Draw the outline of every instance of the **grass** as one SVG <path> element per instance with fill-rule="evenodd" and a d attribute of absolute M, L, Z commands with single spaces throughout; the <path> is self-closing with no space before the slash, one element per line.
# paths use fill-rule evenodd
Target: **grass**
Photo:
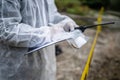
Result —
<path fill-rule="evenodd" d="M 81 6 L 81 4 L 79 0 L 56 0 L 56 4 L 58 8 L 59 11 L 61 12 L 65 12 L 73 14 L 85 15 L 89 12 L 89 8 L 86 6 Z"/>

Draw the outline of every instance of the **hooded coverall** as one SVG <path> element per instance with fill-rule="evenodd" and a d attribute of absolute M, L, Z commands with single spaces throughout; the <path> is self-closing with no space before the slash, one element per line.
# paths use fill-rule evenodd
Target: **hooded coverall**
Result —
<path fill-rule="evenodd" d="M 0 80 L 56 80 L 56 65 L 55 52 L 54 45 L 49 46 L 33 53 L 25 55 L 27 52 L 29 47 L 33 47 L 38 44 L 43 44 L 46 40 L 46 38 L 42 38 L 38 36 L 45 32 L 40 28 L 45 26 L 49 27 L 49 24 L 67 23 L 67 21 L 72 21 L 71 19 L 58 13 L 56 7 L 54 3 L 54 0 L 0 0 Z"/>

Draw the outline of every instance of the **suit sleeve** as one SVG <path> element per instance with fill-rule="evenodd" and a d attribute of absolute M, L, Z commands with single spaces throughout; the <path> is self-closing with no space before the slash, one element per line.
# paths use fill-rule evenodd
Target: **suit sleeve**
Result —
<path fill-rule="evenodd" d="M 39 28 L 35 28 L 29 25 L 22 23 L 21 22 L 22 18 L 20 12 L 20 5 L 18 1 L 16 0 L 4 0 L 0 1 L 0 43 L 5 43 L 3 44 L 9 45 L 15 47 L 33 47 L 37 45 L 43 45 L 51 41 L 50 34 L 50 30 L 48 26 Z"/>
<path fill-rule="evenodd" d="M 49 15 L 51 23 L 55 23 L 54 24 L 60 23 L 65 24 L 63 23 L 71 22 L 76 24 L 71 18 L 65 15 L 61 15 L 58 11 L 56 6 L 54 0 L 50 0 L 49 4 L 48 2 L 49 8 Z"/>

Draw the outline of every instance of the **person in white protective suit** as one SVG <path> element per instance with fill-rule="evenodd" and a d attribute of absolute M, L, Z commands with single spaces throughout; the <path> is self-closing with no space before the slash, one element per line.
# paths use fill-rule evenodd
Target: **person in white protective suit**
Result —
<path fill-rule="evenodd" d="M 55 53 L 55 49 L 54 45 L 49 46 L 42 49 L 33 53 L 25 55 L 30 47 L 33 47 L 37 45 L 43 45 L 51 40 L 51 38 L 53 34 L 48 34 L 48 32 L 54 32 L 55 28 L 58 28 L 63 29 L 66 31 L 74 30 L 74 27 L 77 26 L 73 20 L 66 16 L 60 15 L 57 11 L 57 9 L 54 3 L 54 0 L 0 0 L 0 80 L 56 80 L 56 64 Z"/>

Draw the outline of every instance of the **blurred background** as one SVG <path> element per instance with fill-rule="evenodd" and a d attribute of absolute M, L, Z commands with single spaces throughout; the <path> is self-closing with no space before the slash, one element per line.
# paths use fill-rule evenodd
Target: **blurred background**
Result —
<path fill-rule="evenodd" d="M 102 17 L 102 21 L 103 23 L 106 22 L 114 21 L 115 23 L 116 24 L 112 25 L 103 26 L 102 31 L 99 36 L 97 42 L 92 60 L 91 67 L 90 65 L 90 70 L 88 75 L 87 80 L 120 80 L 120 0 L 55 0 L 58 10 L 61 14 L 66 15 L 70 17 L 79 25 L 88 25 L 95 24 L 97 21 L 98 16 L 100 8 L 103 7 L 104 7 L 104 12 Z M 93 29 L 88 29 L 84 34 L 89 37 L 87 44 L 85 44 L 82 48 L 78 49 L 76 49 L 68 44 L 66 41 L 58 43 L 57 57 L 57 80 L 80 80 L 81 75 L 87 60 L 92 43 L 93 42 L 96 31 L 96 28 L 91 28 Z"/>

